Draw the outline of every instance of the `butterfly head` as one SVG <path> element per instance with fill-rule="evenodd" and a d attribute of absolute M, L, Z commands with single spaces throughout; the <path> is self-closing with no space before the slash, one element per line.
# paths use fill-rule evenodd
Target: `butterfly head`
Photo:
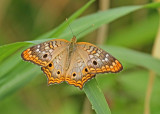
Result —
<path fill-rule="evenodd" d="M 73 36 L 72 40 L 71 38 L 71 43 L 76 43 L 77 39 L 76 40 L 76 36 Z"/>

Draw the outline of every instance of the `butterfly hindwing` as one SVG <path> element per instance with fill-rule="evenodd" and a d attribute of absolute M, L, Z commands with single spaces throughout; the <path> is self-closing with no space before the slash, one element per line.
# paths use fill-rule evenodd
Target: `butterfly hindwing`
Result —
<path fill-rule="evenodd" d="M 54 58 L 56 56 L 68 46 L 69 42 L 66 40 L 59 39 L 59 40 L 57 39 L 55 40 L 51 40 L 37 45 L 33 46 L 30 48 L 29 48 L 22 52 L 21 57 L 22 55 L 23 60 L 32 62 L 38 65 L 43 66 L 47 66 Z"/>
<path fill-rule="evenodd" d="M 63 51 L 54 58 L 49 65 L 46 66 L 41 68 L 42 70 L 46 75 L 48 79 L 48 84 L 60 83 L 65 80 L 66 67 L 64 66 L 67 64 L 65 64 L 67 61 L 68 54 L 68 50 L 66 49 Z"/>

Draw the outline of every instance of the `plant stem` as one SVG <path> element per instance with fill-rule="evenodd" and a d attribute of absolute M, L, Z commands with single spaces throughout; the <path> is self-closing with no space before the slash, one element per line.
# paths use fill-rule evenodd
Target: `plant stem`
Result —
<path fill-rule="evenodd" d="M 151 95 L 153 87 L 154 82 L 156 75 L 153 71 L 150 71 L 149 78 L 149 80 L 146 93 L 145 101 L 144 110 L 144 114 L 150 114 L 150 103 Z M 159 51 L 160 47 L 160 25 L 159 23 L 159 27 L 158 31 L 157 36 L 154 43 L 152 52 L 152 56 L 160 59 L 160 55 Z M 160 0 L 156 0 L 154 0 L 158 2 L 159 1 L 160 1 Z M 160 9 L 158 10 L 159 12 L 160 15 Z"/>

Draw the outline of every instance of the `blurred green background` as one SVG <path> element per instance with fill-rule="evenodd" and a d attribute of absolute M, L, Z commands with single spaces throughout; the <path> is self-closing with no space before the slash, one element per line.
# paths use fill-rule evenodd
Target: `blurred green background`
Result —
<path fill-rule="evenodd" d="M 88 0 L 27 0 L 0 0 L 0 45 L 8 44 L 10 43 L 22 41 L 28 41 L 33 40 L 37 37 L 46 32 L 58 26 L 68 17 L 88 2 Z M 40 114 L 96 114 L 83 91 L 81 91 L 73 86 L 69 86 L 68 84 L 64 83 L 57 85 L 47 86 L 47 80 L 45 75 L 42 73 L 36 77 L 30 82 L 17 91 L 15 91 L 0 101 L 0 114 L 29 114 L 27 113 L 35 114 L 39 113 Z M 149 74 L 149 70 L 142 67 L 129 64 L 122 60 L 123 65 L 125 66 L 123 72 L 117 74 L 97 75 L 96 79 L 102 90 L 109 105 L 110 109 L 113 114 L 142 114 L 144 111 L 144 102 L 147 86 Z M 114 21 L 108 25 L 108 27 L 105 38 L 106 38 L 104 45 L 113 45 L 120 46 L 140 51 L 146 53 L 151 54 L 152 49 L 155 38 L 158 31 L 159 18 L 158 13 L 156 9 L 142 9 L 124 16 Z M 160 77 L 156 77 L 155 82 L 153 87 L 153 91 L 151 99 L 151 113 L 156 114 L 160 114 L 160 104 L 159 100 L 160 92 Z M 113 0 L 108 3 L 109 9 L 123 6 L 140 5 L 146 4 L 152 2 L 151 0 Z M 100 9 L 100 1 L 95 1 L 80 17 L 99 11 Z M 79 40 L 82 41 L 87 41 L 95 44 L 98 34 L 98 30 L 95 31 L 91 33 Z"/>

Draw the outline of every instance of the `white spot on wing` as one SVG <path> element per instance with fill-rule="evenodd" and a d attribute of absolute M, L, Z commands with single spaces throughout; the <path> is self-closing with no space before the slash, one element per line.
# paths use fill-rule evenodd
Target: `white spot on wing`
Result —
<path fill-rule="evenodd" d="M 45 44 L 46 48 L 49 44 L 47 43 Z"/>
<path fill-rule="evenodd" d="M 40 48 L 40 45 L 37 45 L 37 48 Z"/>
<path fill-rule="evenodd" d="M 58 46 L 56 44 L 54 40 L 53 45 L 54 48 Z"/>
<path fill-rule="evenodd" d="M 100 62 L 101 60 L 102 59 L 97 59 L 97 62 Z"/>
<path fill-rule="evenodd" d="M 39 52 L 39 49 L 36 49 L 36 52 Z"/>
<path fill-rule="evenodd" d="M 91 58 L 95 57 L 93 55 L 89 55 L 90 59 Z"/>
<path fill-rule="evenodd" d="M 91 46 L 89 50 L 86 51 L 88 52 L 92 52 L 94 47 Z"/>
<path fill-rule="evenodd" d="M 47 47 L 45 47 L 45 50 L 49 50 L 50 49 L 47 45 Z"/>
<path fill-rule="evenodd" d="M 100 56 L 97 52 L 95 55 L 99 57 Z"/>
<path fill-rule="evenodd" d="M 51 53 L 54 51 L 51 49 L 48 51 Z"/>
<path fill-rule="evenodd" d="M 106 57 L 110 56 L 108 55 L 110 54 L 106 54 Z"/>
<path fill-rule="evenodd" d="M 100 55 L 101 51 L 101 50 L 97 50 L 97 51 Z"/>
<path fill-rule="evenodd" d="M 108 61 L 108 58 L 105 58 L 105 61 Z"/>

